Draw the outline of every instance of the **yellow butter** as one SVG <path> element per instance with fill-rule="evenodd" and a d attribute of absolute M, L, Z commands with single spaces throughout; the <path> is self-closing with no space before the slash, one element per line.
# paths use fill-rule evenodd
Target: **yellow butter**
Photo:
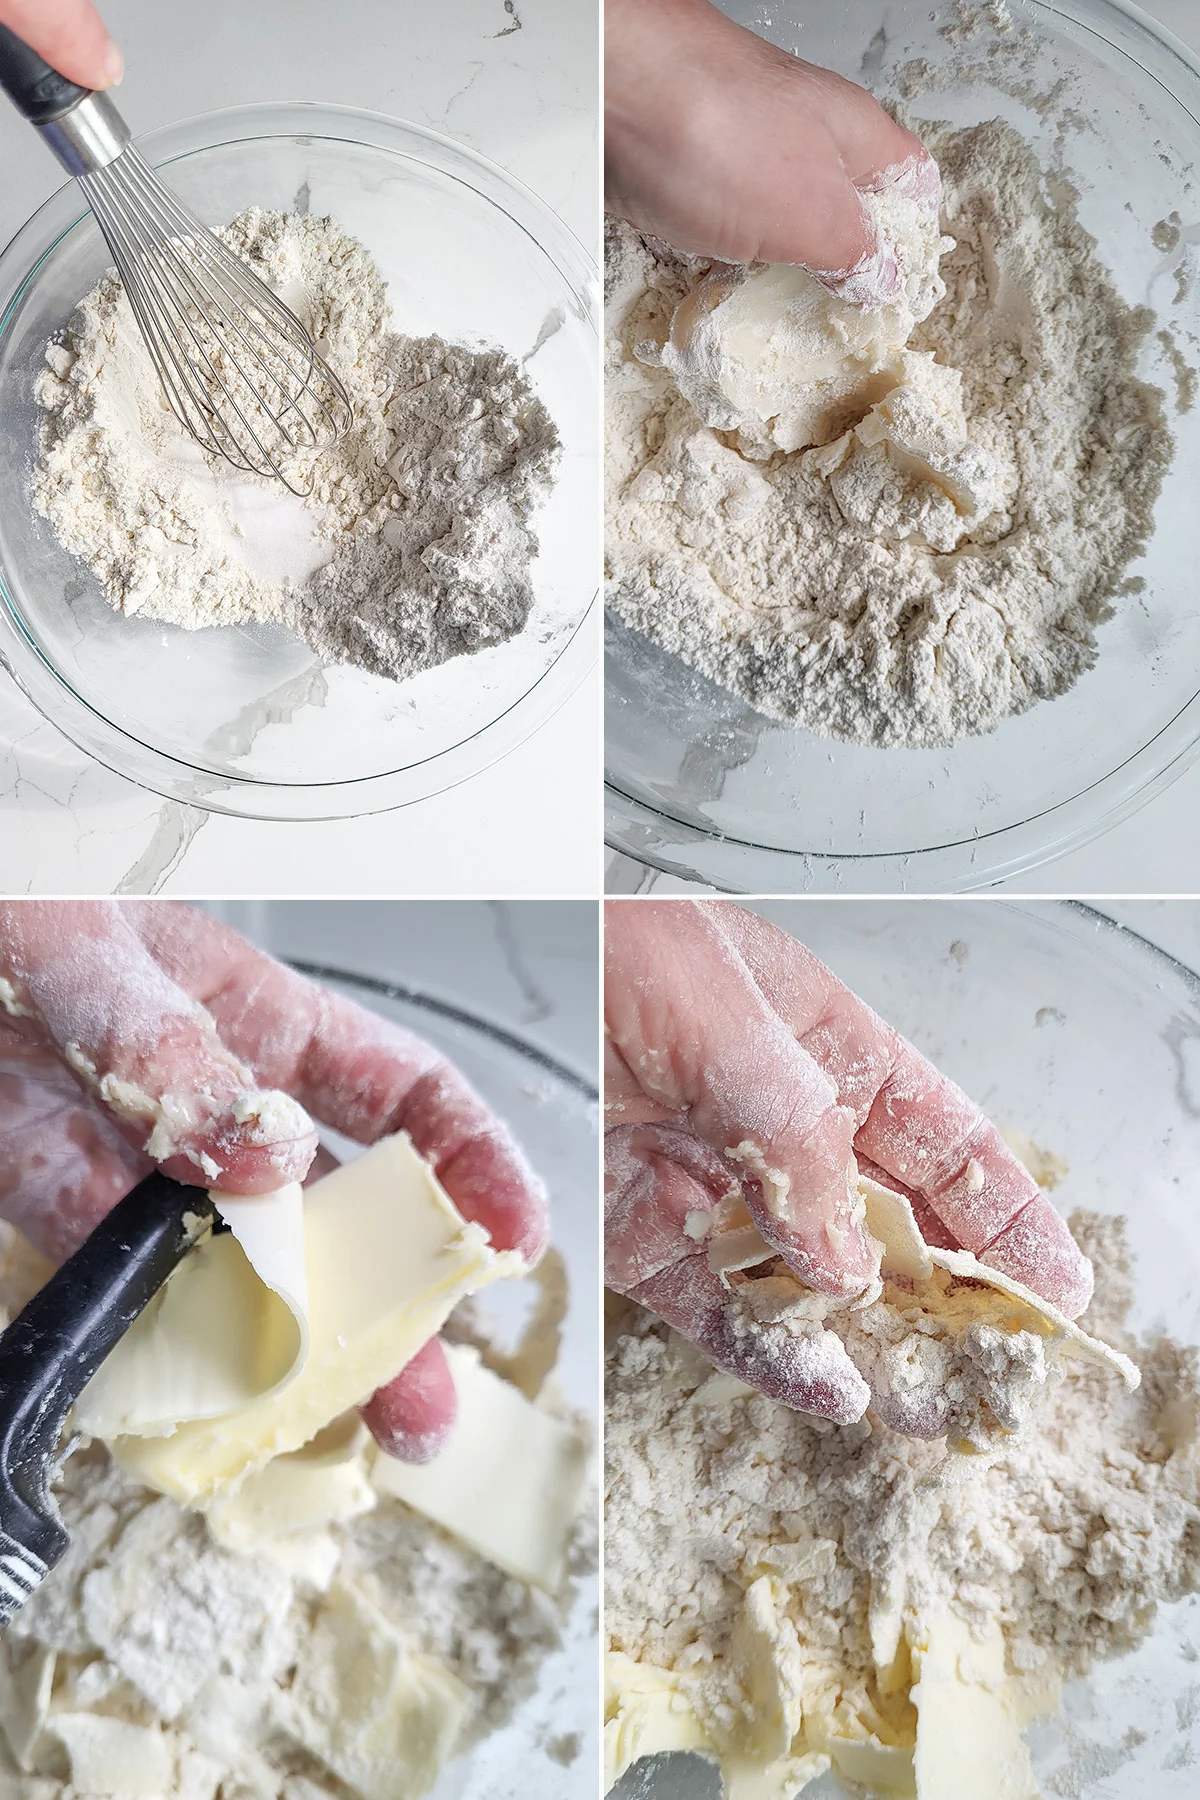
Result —
<path fill-rule="evenodd" d="M 157 1436 L 173 1431 L 181 1421 L 217 1417 L 282 1389 L 305 1363 L 308 1321 L 264 1277 L 240 1240 L 232 1233 L 207 1237 L 192 1250 L 123 1337 L 87 1385 L 73 1409 L 72 1425 L 85 1435 L 106 1440 L 125 1434 Z M 286 1189 L 262 1199 L 263 1208 L 275 1218 Z M 293 1203 L 299 1225 L 300 1188 L 295 1186 Z"/>
<path fill-rule="evenodd" d="M 184 1503 L 196 1504 L 239 1481 L 274 1457 L 300 1448 L 340 1414 L 358 1405 L 394 1376 L 438 1329 L 460 1298 L 499 1277 L 524 1274 L 523 1260 L 515 1253 L 493 1251 L 481 1226 L 466 1223 L 404 1134 L 385 1140 L 316 1184 L 305 1193 L 303 1215 L 310 1348 L 304 1365 L 284 1389 L 217 1417 L 183 1422 L 170 1437 L 117 1436 L 110 1444 L 118 1461 L 135 1478 Z M 214 1343 L 232 1329 L 233 1287 L 214 1292 L 210 1335 Z"/>
<path fill-rule="evenodd" d="M 482 1365 L 478 1352 L 467 1346 L 447 1346 L 458 1403 L 457 1425 L 446 1447 L 429 1464 L 404 1463 L 381 1453 L 375 1455 L 371 1478 L 377 1490 L 405 1502 L 466 1543 L 505 1572 L 554 1593 L 561 1583 L 570 1533 L 584 1478 L 588 1448 L 577 1431 L 533 1405 L 520 1391 Z"/>
<path fill-rule="evenodd" d="M 50 1733 L 61 1741 L 69 1761 L 72 1787 L 77 1793 L 100 1796 L 122 1796 L 129 1800 L 159 1800 L 174 1784 L 173 1739 L 159 1730 L 92 1713 L 78 1712 L 53 1714 L 48 1722 Z"/>
<path fill-rule="evenodd" d="M 693 1751 L 714 1755 L 714 1748 L 673 1672 L 636 1661 L 620 1653 L 609 1653 L 606 1659 L 606 1721 L 604 1738 L 605 1786 L 606 1792 L 635 1761 L 667 1751 Z"/>
<path fill-rule="evenodd" d="M 1027 1748 L 1020 1734 L 1027 1716 L 1006 1677 L 1004 1641 L 1000 1623 L 993 1621 L 990 1635 L 981 1643 L 973 1640 L 964 1622 L 947 1610 L 919 1623 L 911 1649 L 916 1682 L 910 1695 L 919 1712 L 914 1766 L 919 1800 L 961 1800 L 965 1770 L 970 1770 L 972 1800 L 1042 1800 Z"/>
<path fill-rule="evenodd" d="M 249 1550 L 300 1533 L 310 1533 L 373 1509 L 378 1498 L 368 1478 L 364 1455 L 370 1438 L 357 1413 L 334 1422 L 300 1450 L 273 1459 L 230 1492 L 218 1494 L 203 1510 L 214 1539 L 232 1549 Z"/>

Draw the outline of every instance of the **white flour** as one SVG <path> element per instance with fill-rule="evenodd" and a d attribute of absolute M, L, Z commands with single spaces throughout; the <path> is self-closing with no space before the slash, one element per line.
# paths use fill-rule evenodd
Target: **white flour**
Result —
<path fill-rule="evenodd" d="M 67 550 L 90 565 L 114 608 L 190 629 L 247 622 L 283 623 L 300 632 L 327 661 L 351 662 L 397 679 L 508 638 L 523 628 L 534 600 L 529 569 L 538 545 L 530 520 L 556 469 L 561 447 L 553 423 L 518 366 L 501 351 L 464 349 L 434 337 L 413 339 L 395 333 L 384 283 L 369 253 L 330 219 L 250 209 L 222 231 L 225 239 L 301 318 L 351 394 L 356 423 L 334 450 L 296 463 L 316 484 L 308 501 L 204 456 L 169 412 L 119 282 L 109 276 L 83 301 L 61 341 L 50 345 L 36 392 L 44 413 L 32 498 Z"/>
<path fill-rule="evenodd" d="M 1135 1357 L 1144 1380 L 1134 1393 L 1098 1366 L 1065 1361 L 1031 1426 L 999 1461 L 949 1456 L 944 1442 L 897 1436 L 876 1420 L 841 1427 L 796 1413 L 757 1395 L 732 1397 L 701 1355 L 638 1309 L 624 1303 L 609 1357 L 606 1420 L 606 1629 L 613 1650 L 676 1675 L 689 1704 L 716 1739 L 752 1729 L 744 1680 L 747 1595 L 766 1571 L 774 1586 L 782 1682 L 805 1693 L 805 1712 L 903 1736 L 913 1716 L 906 1696 L 880 1693 L 878 1653 L 890 1626 L 950 1612 L 980 1644 L 999 1624 L 1008 1674 L 1053 1695 L 1056 1678 L 1085 1674 L 1096 1660 L 1136 1646 L 1152 1628 L 1156 1606 L 1200 1590 L 1200 1450 L 1195 1437 L 1200 1397 L 1196 1353 L 1164 1339 L 1138 1345 L 1123 1328 L 1131 1291 L 1121 1221 L 1077 1212 L 1071 1228 L 1096 1267 L 1096 1297 L 1082 1324 Z"/>
<path fill-rule="evenodd" d="M 908 341 L 920 356 L 916 380 L 901 367 L 886 377 L 917 397 L 895 421 L 865 388 L 857 417 L 875 407 L 854 438 L 791 455 L 704 424 L 661 365 L 674 311 L 704 267 L 613 223 L 609 235 L 608 502 L 610 599 L 623 619 L 766 713 L 822 733 L 877 745 L 946 745 L 1065 691 L 1095 659 L 1095 629 L 1123 588 L 1124 569 L 1144 546 L 1172 445 L 1159 393 L 1134 379 L 1135 356 L 1153 315 L 1123 304 L 1061 185 L 1046 186 L 1030 149 L 1000 121 L 963 130 L 920 126 L 946 182 L 942 224 L 956 242 L 939 263 L 947 292 Z M 830 436 L 855 424 L 855 417 L 825 421 Z"/>

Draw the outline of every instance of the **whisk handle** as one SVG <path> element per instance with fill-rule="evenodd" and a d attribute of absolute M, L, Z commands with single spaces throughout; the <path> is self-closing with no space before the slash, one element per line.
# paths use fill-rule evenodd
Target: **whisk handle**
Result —
<path fill-rule="evenodd" d="M 39 126 L 58 120 L 80 103 L 91 91 L 67 80 L 8 28 L 0 24 L 0 85 L 28 122 Z"/>

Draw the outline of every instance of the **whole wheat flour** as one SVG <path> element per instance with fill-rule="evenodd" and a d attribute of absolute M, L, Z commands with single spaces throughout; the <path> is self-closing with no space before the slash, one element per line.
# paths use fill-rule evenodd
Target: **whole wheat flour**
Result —
<path fill-rule="evenodd" d="M 793 363 L 795 394 L 784 400 L 787 344 L 764 325 L 781 296 L 796 311 L 801 271 L 716 271 L 611 221 L 608 236 L 607 502 L 609 598 L 622 619 L 768 715 L 829 735 L 876 745 L 945 746 L 1063 692 L 1094 662 L 1097 626 L 1124 590 L 1126 568 L 1145 546 L 1172 445 L 1159 392 L 1135 378 L 1135 358 L 1154 316 L 1122 302 L 1062 182 L 1045 183 L 1033 153 L 1011 128 L 998 120 L 974 127 L 917 126 L 944 176 L 943 241 L 932 238 L 933 274 L 917 255 L 910 269 L 908 343 L 873 343 L 856 379 L 854 363 Z M 687 366 L 692 317 L 715 299 L 733 311 L 723 345 L 741 343 L 743 376 L 734 364 Z M 852 342 L 863 321 L 839 318 L 822 342 Z"/>
<path fill-rule="evenodd" d="M 531 519 L 552 480 L 561 452 L 556 428 L 525 375 L 503 351 L 456 346 L 436 337 L 412 338 L 396 333 L 384 282 L 369 253 L 331 219 L 252 209 L 237 216 L 220 234 L 299 316 L 351 394 L 355 424 L 334 449 L 296 458 L 295 473 L 314 490 L 304 502 L 278 485 L 235 470 L 198 449 L 169 410 L 118 279 L 110 274 L 84 299 L 61 338 L 49 344 L 35 392 L 43 413 L 32 498 L 67 550 L 89 564 L 115 609 L 187 628 L 255 622 L 290 625 L 328 662 L 348 662 L 396 679 L 502 641 L 523 629 L 533 602 L 530 568 L 538 546 Z"/>
<path fill-rule="evenodd" d="M 606 1422 L 606 1628 L 611 1648 L 610 1773 L 652 1749 L 697 1748 L 720 1760 L 728 1794 L 788 1799 L 831 1765 L 853 1787 L 926 1795 L 961 1794 L 962 1767 L 938 1759 L 970 1755 L 988 1794 L 1037 1793 L 1019 1730 L 1032 1717 L 1056 1710 L 1060 1681 L 1139 1643 L 1152 1628 L 1157 1605 L 1200 1590 L 1200 1377 L 1196 1353 L 1161 1337 L 1139 1344 L 1125 1330 L 1131 1276 L 1121 1220 L 1078 1212 L 1069 1223 L 1096 1270 L 1096 1296 L 1081 1324 L 1137 1359 L 1143 1382 L 1133 1392 L 1096 1364 L 1063 1360 L 999 1458 L 956 1455 L 944 1440 L 896 1435 L 876 1415 L 844 1427 L 799 1414 L 744 1389 L 641 1309 L 621 1302 L 609 1353 Z"/>
<path fill-rule="evenodd" d="M 162 1800 L 420 1800 L 447 1761 L 505 1724 L 538 1685 L 545 1659 L 559 1647 L 578 1578 L 594 1566 L 594 1520 L 578 1518 L 562 1587 L 552 1596 L 513 1578 L 400 1502 L 383 1494 L 353 1497 L 340 1518 L 240 1550 L 216 1538 L 206 1519 L 139 1485 L 120 1469 L 100 1442 L 87 1442 L 69 1455 L 52 1487 L 71 1547 L 0 1637 L 0 1789 L 9 1800 L 74 1800 L 79 1793 Z M 49 1268 L 9 1226 L 0 1224 L 0 1326 L 35 1292 Z M 468 1308 L 457 1337 L 478 1339 L 480 1323 Z"/>

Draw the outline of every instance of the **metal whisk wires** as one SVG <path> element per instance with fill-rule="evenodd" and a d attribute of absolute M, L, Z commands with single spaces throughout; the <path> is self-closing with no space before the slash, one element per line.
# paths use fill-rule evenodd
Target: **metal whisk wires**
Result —
<path fill-rule="evenodd" d="M 312 481 L 296 471 L 295 454 L 330 447 L 350 428 L 354 414 L 345 388 L 316 350 L 302 323 L 260 279 L 163 186 L 132 144 L 104 168 L 77 177 L 106 240 L 172 410 L 198 443 L 238 468 L 279 480 L 297 495 L 311 493 Z"/>

